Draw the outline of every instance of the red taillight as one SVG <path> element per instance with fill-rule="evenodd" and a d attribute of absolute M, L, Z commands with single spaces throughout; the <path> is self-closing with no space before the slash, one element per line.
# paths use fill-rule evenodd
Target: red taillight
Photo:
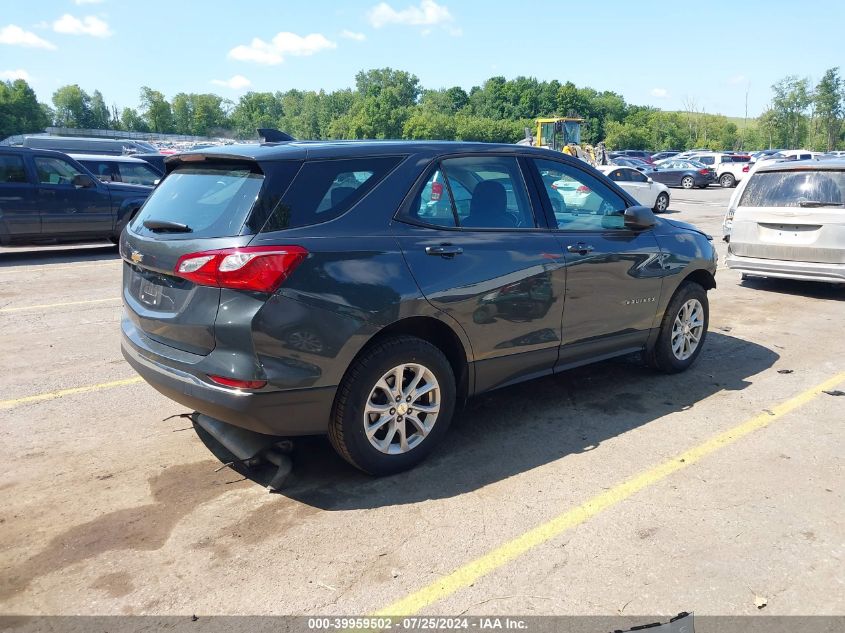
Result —
<path fill-rule="evenodd" d="M 259 389 L 263 387 L 267 384 L 267 381 L 259 380 L 241 380 L 215 375 L 208 375 L 209 379 L 218 384 L 229 387 L 240 389 Z"/>
<path fill-rule="evenodd" d="M 274 292 L 307 256 L 307 250 L 298 246 L 261 246 L 212 250 L 188 254 L 180 257 L 174 270 L 174 274 L 198 284 L 217 287 L 265 292 Z"/>
<path fill-rule="evenodd" d="M 583 194 L 587 194 L 591 192 L 591 189 L 585 185 L 580 185 L 580 186 L 576 188 L 576 192 L 579 193 Z"/>
<path fill-rule="evenodd" d="M 704 168 L 700 169 L 699 172 L 697 172 L 703 175 L 707 175 L 709 172 L 709 170 L 707 168 Z"/>
<path fill-rule="evenodd" d="M 431 201 L 437 201 L 441 200 L 442 195 L 443 191 L 443 184 L 439 182 L 433 182 L 431 190 L 431 198 L 430 196 Z"/>
<path fill-rule="evenodd" d="M 750 165 L 744 165 L 742 169 L 743 174 L 744 173 L 748 173 L 750 170 Z"/>

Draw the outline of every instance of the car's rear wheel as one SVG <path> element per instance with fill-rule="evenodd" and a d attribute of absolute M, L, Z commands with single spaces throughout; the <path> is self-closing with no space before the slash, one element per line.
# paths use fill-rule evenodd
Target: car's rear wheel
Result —
<path fill-rule="evenodd" d="M 411 468 L 424 459 L 445 435 L 454 411 L 456 388 L 453 370 L 445 355 L 435 346 L 419 338 L 408 336 L 399 336 L 384 340 L 363 353 L 350 368 L 339 387 L 329 426 L 329 438 L 336 451 L 355 467 L 374 475 L 388 475 Z"/>
<path fill-rule="evenodd" d="M 684 176 L 682 179 L 681 184 L 684 189 L 692 189 L 695 184 L 694 178 L 691 176 Z"/>
<path fill-rule="evenodd" d="M 724 173 L 719 179 L 720 185 L 724 188 L 730 188 L 736 185 L 736 180 L 733 174 L 728 173 Z"/>
<path fill-rule="evenodd" d="M 657 196 L 653 210 L 658 213 L 664 213 L 668 208 L 670 201 L 669 195 L 665 192 L 662 192 Z"/>
<path fill-rule="evenodd" d="M 709 307 L 706 291 L 697 283 L 686 281 L 679 287 L 666 309 L 657 339 L 653 347 L 647 352 L 647 360 L 651 366 L 666 373 L 675 373 L 683 371 L 693 364 L 700 353 L 707 334 L 709 319 Z"/>

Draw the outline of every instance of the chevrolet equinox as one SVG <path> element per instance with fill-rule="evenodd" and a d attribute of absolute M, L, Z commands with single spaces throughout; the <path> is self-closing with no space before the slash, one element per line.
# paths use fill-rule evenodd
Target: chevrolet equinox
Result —
<path fill-rule="evenodd" d="M 531 147 L 461 142 L 352 141 L 267 143 L 207 149 L 168 158 L 165 177 L 120 237 L 123 261 L 122 353 L 135 370 L 162 394 L 222 424 L 272 436 L 327 434 L 336 451 L 354 466 L 380 476 L 415 466 L 444 438 L 457 404 L 476 394 L 615 356 L 641 352 L 651 366 L 668 373 L 686 370 L 700 354 L 708 328 L 707 290 L 715 287 L 716 256 L 709 237 L 690 225 L 658 217 L 597 171 L 561 153 Z"/>

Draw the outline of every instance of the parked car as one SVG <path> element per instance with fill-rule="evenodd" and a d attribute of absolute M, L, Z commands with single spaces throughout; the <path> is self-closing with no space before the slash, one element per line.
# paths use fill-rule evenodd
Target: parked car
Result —
<path fill-rule="evenodd" d="M 70 157 L 75 159 L 99 179 L 106 182 L 120 182 L 139 185 L 155 186 L 163 176 L 146 161 L 128 156 L 117 156 L 86 154 L 69 154 Z"/>
<path fill-rule="evenodd" d="M 655 182 L 651 176 L 638 170 L 624 167 L 604 166 L 598 169 L 637 200 L 640 204 L 651 208 L 657 213 L 665 212 L 669 208 L 670 198 L 669 190 L 663 183 Z"/>
<path fill-rule="evenodd" d="M 110 155 L 118 155 L 140 153 L 156 153 L 156 148 L 150 144 L 142 141 L 127 139 L 115 139 L 80 137 L 71 137 L 42 134 L 40 135 L 27 135 L 23 137 L 22 146 L 34 149 L 48 149 L 68 153 Z"/>
<path fill-rule="evenodd" d="M 654 166 L 640 159 L 636 158 L 616 157 L 610 161 L 610 166 L 621 166 L 632 167 L 636 169 L 643 170 L 652 169 Z"/>
<path fill-rule="evenodd" d="M 680 150 L 665 150 L 667 151 L 662 151 L 651 155 L 652 161 L 656 161 L 661 160 L 675 156 L 680 153 Z"/>
<path fill-rule="evenodd" d="M 751 157 L 747 155 L 734 154 L 725 157 L 721 163 L 717 167 L 715 176 L 720 185 L 725 188 L 729 188 L 733 187 L 745 177 L 749 172 L 752 164 Z"/>
<path fill-rule="evenodd" d="M 618 150 L 617 153 L 619 157 L 630 158 L 636 158 L 641 160 L 649 164 L 653 162 L 652 156 L 652 152 L 647 151 L 643 150 Z"/>
<path fill-rule="evenodd" d="M 145 186 L 101 182 L 82 165 L 65 154 L 47 150 L 34 150 L 17 147 L 0 147 L 0 244 L 33 243 L 41 241 L 72 241 L 86 239 L 109 239 L 115 242 L 124 226 L 141 206 L 153 188 Z"/>
<path fill-rule="evenodd" d="M 165 172 L 165 160 L 170 154 L 157 153 L 153 154 L 149 153 L 139 153 L 131 155 L 133 157 L 145 161 L 158 171 L 161 176 L 163 176 Z"/>
<path fill-rule="evenodd" d="M 558 152 L 523 146 L 474 143 L 361 141 L 239 145 L 182 154 L 168 161 L 168 173 L 121 237 L 120 252 L 124 260 L 122 347 L 126 360 L 157 390 L 199 414 L 197 419 L 220 438 L 257 432 L 274 436 L 326 434 L 339 454 L 356 467 L 380 476 L 416 465 L 443 439 L 457 405 L 475 394 L 608 357 L 642 351 L 650 364 L 668 373 L 688 369 L 701 351 L 708 325 L 707 290 L 715 287 L 716 254 L 708 237 L 690 225 L 658 217 L 592 167 Z M 569 207 L 553 184 L 565 178 L 578 183 L 599 200 L 596 211 Z M 308 344 L 290 344 L 290 332 L 308 330 Z M 469 205 L 454 204 L 455 190 L 469 193 Z M 321 332 L 334 332 L 331 345 L 316 345 Z M 429 213 L 443 202 L 450 213 Z"/>
<path fill-rule="evenodd" d="M 723 224 L 729 243 L 727 262 L 729 268 L 741 271 L 744 277 L 751 275 L 840 283 L 845 283 L 845 164 L 839 160 L 782 162 L 758 167 L 751 175 L 730 205 Z"/>
<path fill-rule="evenodd" d="M 714 172 L 718 170 L 718 166 L 725 162 L 729 163 L 732 162 L 733 155 L 725 152 L 696 152 L 686 157 L 686 160 L 689 160 L 700 163 L 714 170 Z"/>
<path fill-rule="evenodd" d="M 691 189 L 695 187 L 705 188 L 715 180 L 715 176 L 713 170 L 700 163 L 674 158 L 655 163 L 653 171 L 647 173 L 654 180 L 669 186 L 679 186 L 685 189 Z"/>

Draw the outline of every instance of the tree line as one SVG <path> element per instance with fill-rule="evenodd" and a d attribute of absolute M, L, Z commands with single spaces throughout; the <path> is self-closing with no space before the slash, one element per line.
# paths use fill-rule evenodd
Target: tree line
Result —
<path fill-rule="evenodd" d="M 771 147 L 829 150 L 844 147 L 845 86 L 837 68 L 830 68 L 814 87 L 807 78 L 789 76 L 772 86 L 772 101 L 763 114 L 741 126 L 724 116 L 704 113 L 689 99 L 680 112 L 630 104 L 618 93 L 577 86 L 571 82 L 543 81 L 528 77 L 493 77 L 467 91 L 458 86 L 441 89 L 424 89 L 416 76 L 405 71 L 385 68 L 358 72 L 354 88 L 331 91 L 248 92 L 234 102 L 211 93 L 179 93 L 168 100 L 162 92 L 144 85 L 139 92 L 139 108 L 108 106 L 99 89 L 90 94 L 75 84 L 60 87 L 52 96 L 52 105 L 39 103 L 32 88 L 23 80 L 0 82 L 0 137 L 42 130 L 49 126 L 226 137 L 244 139 L 255 138 L 258 127 L 275 127 L 302 139 L 331 139 L 386 138 L 468 140 L 512 143 L 524 137 L 525 127 L 532 128 L 533 119 L 543 116 L 577 116 L 583 118 L 582 143 L 594 144 L 602 140 L 610 148 L 649 149 L 757 149 Z"/>

